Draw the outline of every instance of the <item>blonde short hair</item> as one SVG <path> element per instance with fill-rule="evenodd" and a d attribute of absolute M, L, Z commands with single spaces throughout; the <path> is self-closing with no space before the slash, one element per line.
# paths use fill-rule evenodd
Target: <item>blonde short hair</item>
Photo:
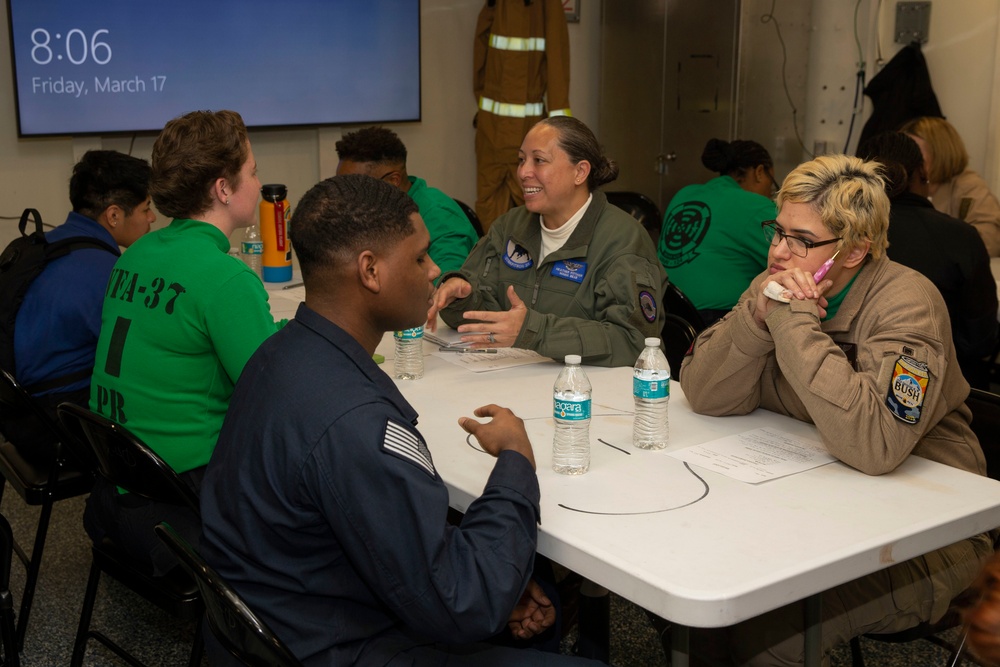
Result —
<path fill-rule="evenodd" d="M 920 138 L 927 144 L 930 152 L 930 162 L 928 178 L 932 183 L 945 183 L 964 171 L 968 165 L 969 160 L 967 151 L 963 141 L 955 128 L 944 118 L 924 116 L 908 121 L 901 127 L 900 131 Z"/>
<path fill-rule="evenodd" d="M 785 202 L 810 204 L 829 231 L 842 239 L 841 246 L 849 249 L 861 246 L 866 242 L 870 243 L 870 255 L 876 259 L 880 258 L 888 245 L 887 236 L 890 206 L 880 165 L 845 155 L 826 155 L 800 165 L 785 178 L 776 198 L 778 212 Z"/>

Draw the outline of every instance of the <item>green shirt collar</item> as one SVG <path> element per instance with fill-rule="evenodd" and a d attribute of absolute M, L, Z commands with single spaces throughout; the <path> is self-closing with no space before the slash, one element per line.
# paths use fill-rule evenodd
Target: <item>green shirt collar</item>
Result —
<path fill-rule="evenodd" d="M 203 234 L 211 239 L 213 243 L 218 246 L 221 251 L 228 253 L 230 248 L 230 242 L 227 236 L 217 227 L 209 223 L 197 220 L 189 219 L 173 219 L 171 223 L 164 231 L 168 230 L 172 234 L 183 234 L 188 235 L 192 233 L 198 233 Z"/>
<path fill-rule="evenodd" d="M 854 283 L 860 273 L 860 271 L 854 275 L 846 286 L 837 294 L 832 297 L 828 297 L 828 305 L 826 309 L 827 314 L 823 321 L 827 321 L 834 318 Z"/>

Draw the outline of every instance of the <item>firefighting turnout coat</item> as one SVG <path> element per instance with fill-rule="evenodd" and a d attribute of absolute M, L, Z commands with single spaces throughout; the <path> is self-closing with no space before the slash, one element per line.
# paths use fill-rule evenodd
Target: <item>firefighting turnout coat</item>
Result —
<path fill-rule="evenodd" d="M 497 217 L 514 207 L 523 204 L 523 196 L 517 176 L 518 150 L 527 131 L 539 120 L 547 115 L 569 115 L 569 43 L 567 26 L 561 0 L 488 0 L 479 15 L 474 46 L 473 86 L 478 108 L 476 127 L 476 150 L 478 167 L 476 211 L 485 231 Z"/>

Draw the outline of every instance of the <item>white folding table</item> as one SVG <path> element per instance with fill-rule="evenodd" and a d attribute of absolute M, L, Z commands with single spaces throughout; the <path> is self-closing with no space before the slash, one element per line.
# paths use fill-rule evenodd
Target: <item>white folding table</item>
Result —
<path fill-rule="evenodd" d="M 486 373 L 473 373 L 430 354 L 435 348 L 425 341 L 425 377 L 396 383 L 420 415 L 418 426 L 449 489 L 451 506 L 463 512 L 481 492 L 494 463 L 457 425 L 459 416 L 472 416 L 474 408 L 491 402 L 510 408 L 524 420 L 534 447 L 541 493 L 540 553 L 683 628 L 676 635 L 674 665 L 687 665 L 687 627 L 717 628 L 732 625 L 797 600 L 811 599 L 810 612 L 815 623 L 807 632 L 807 664 L 818 664 L 819 594 L 824 590 L 1000 525 L 1000 482 L 912 456 L 892 473 L 872 478 L 839 462 L 753 486 L 680 462 L 664 453 L 638 450 L 631 445 L 632 405 L 630 368 L 609 369 L 585 367 L 593 385 L 592 458 L 590 473 L 576 477 L 557 475 L 550 468 L 553 429 L 551 388 L 561 365 L 551 362 Z M 760 409 L 747 416 L 717 418 L 694 414 L 676 381 L 671 388 L 669 450 L 767 426 L 819 440 L 812 425 Z M 387 335 L 378 351 L 388 356 L 384 369 L 391 374 L 392 338 Z"/>

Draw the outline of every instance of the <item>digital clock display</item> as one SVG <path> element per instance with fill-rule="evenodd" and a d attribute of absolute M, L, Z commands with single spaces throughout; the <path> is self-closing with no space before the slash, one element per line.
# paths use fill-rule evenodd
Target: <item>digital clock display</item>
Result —
<path fill-rule="evenodd" d="M 158 130 L 170 119 L 195 109 L 234 109 L 252 126 L 286 126 L 419 120 L 420 116 L 419 0 L 215 0 L 211 2 L 188 0 L 91 0 L 7 0 L 20 135 L 24 136 L 121 132 Z"/>

